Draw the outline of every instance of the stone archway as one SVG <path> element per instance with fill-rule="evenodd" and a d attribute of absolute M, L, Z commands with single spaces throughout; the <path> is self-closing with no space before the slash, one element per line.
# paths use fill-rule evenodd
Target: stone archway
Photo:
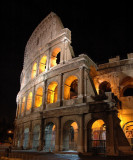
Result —
<path fill-rule="evenodd" d="M 59 48 L 55 48 L 52 52 L 51 58 L 50 65 L 51 68 L 55 66 L 60 63 L 60 57 L 61 49 Z"/>
<path fill-rule="evenodd" d="M 39 124 L 35 126 L 33 130 L 33 138 L 32 149 L 33 149 L 37 150 L 39 146 L 40 132 L 40 125 Z"/>
<path fill-rule="evenodd" d="M 46 152 L 51 152 L 55 150 L 55 142 L 56 132 L 56 128 L 54 124 L 55 123 L 50 122 L 52 123 L 50 123 L 47 125 L 46 126 L 44 132 L 44 146 L 43 150 Z"/>
<path fill-rule="evenodd" d="M 45 54 L 41 59 L 39 65 L 39 74 L 43 72 L 45 72 L 46 68 L 46 66 L 47 56 Z"/>
<path fill-rule="evenodd" d="M 78 97 L 78 78 L 74 75 L 72 75 L 66 78 L 68 79 L 65 80 L 64 87 L 64 98 L 65 100 L 74 99 Z"/>
<path fill-rule="evenodd" d="M 87 135 L 88 133 L 87 137 L 88 141 L 87 139 L 88 143 L 88 151 L 91 152 L 89 151 L 96 153 L 105 153 L 106 151 L 106 127 L 105 122 L 101 119 L 97 119 L 99 120 L 94 120 L 91 122 L 92 123 L 88 125 L 88 131 Z"/>
<path fill-rule="evenodd" d="M 52 81 L 49 85 L 47 91 L 47 104 L 53 103 L 57 102 L 58 96 L 58 83 L 54 81 Z"/>
<path fill-rule="evenodd" d="M 72 120 L 68 121 L 64 124 L 63 131 L 63 150 L 66 151 L 72 150 L 73 151 L 77 151 L 78 141 L 78 133 L 79 135 L 78 130 L 78 126 L 76 122 L 74 121 L 70 121 Z"/>
<path fill-rule="evenodd" d="M 129 86 L 131 85 L 127 86 L 123 89 L 123 97 L 133 96 L 133 86 Z"/>
<path fill-rule="evenodd" d="M 26 149 L 28 148 L 29 138 L 29 128 L 25 128 L 24 133 L 23 148 Z"/>
<path fill-rule="evenodd" d="M 19 130 L 17 136 L 18 137 L 17 142 L 17 147 L 20 148 L 21 146 L 21 136 L 22 134 Z"/>
<path fill-rule="evenodd" d="M 99 92 L 103 92 L 101 93 L 106 92 L 111 92 L 111 84 L 109 82 L 105 81 L 103 81 L 99 86 Z"/>
<path fill-rule="evenodd" d="M 128 141 L 132 149 L 133 149 L 133 121 L 129 121 L 123 125 L 123 130 Z"/>

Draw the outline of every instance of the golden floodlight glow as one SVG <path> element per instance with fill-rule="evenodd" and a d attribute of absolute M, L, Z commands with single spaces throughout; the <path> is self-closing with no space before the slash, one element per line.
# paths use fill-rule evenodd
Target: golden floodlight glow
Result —
<path fill-rule="evenodd" d="M 53 67 L 57 65 L 57 61 L 56 63 L 57 58 L 56 58 L 58 53 L 62 50 L 59 48 L 55 48 L 52 53 L 51 60 L 51 65 L 49 66 Z"/>
<path fill-rule="evenodd" d="M 12 134 L 14 132 L 12 130 L 8 130 L 8 134 Z"/>
<path fill-rule="evenodd" d="M 25 112 L 24 111 L 25 103 L 25 97 L 23 97 L 21 108 L 21 113 Z"/>
<path fill-rule="evenodd" d="M 40 107 L 42 104 L 43 90 L 43 88 L 41 87 L 39 87 L 36 92 L 35 99 L 35 107 Z"/>
<path fill-rule="evenodd" d="M 95 130 L 100 130 L 104 125 L 104 121 L 102 120 L 98 120 L 94 122 L 92 126 L 92 129 Z M 103 129 L 105 129 L 104 127 Z"/>
<path fill-rule="evenodd" d="M 78 126 L 76 122 L 74 122 L 70 125 L 74 128 L 74 130 L 78 129 Z"/>
<path fill-rule="evenodd" d="M 43 56 L 40 61 L 39 68 L 39 73 L 41 73 L 45 71 L 46 67 L 47 56 Z"/>
<path fill-rule="evenodd" d="M 97 92 L 98 95 L 99 93 L 99 84 L 97 80 L 98 79 L 94 79 L 93 81 Z"/>
<path fill-rule="evenodd" d="M 124 125 L 129 122 L 132 121 L 132 117 L 131 116 L 127 116 L 129 113 L 130 115 L 130 110 L 126 109 L 122 109 L 122 110 L 123 111 L 119 110 L 118 116 L 121 121 L 120 124 L 122 129 Z"/>
<path fill-rule="evenodd" d="M 70 99 L 70 91 L 71 85 L 74 80 L 78 80 L 77 77 L 72 75 L 73 76 L 68 77 L 65 82 L 64 91 L 64 99 L 66 100 Z"/>
<path fill-rule="evenodd" d="M 30 110 L 31 109 L 32 101 L 32 92 L 30 92 L 27 99 L 27 110 Z"/>
<path fill-rule="evenodd" d="M 58 91 L 58 87 L 57 89 L 58 85 L 57 82 L 51 82 L 49 86 L 48 85 L 47 97 L 47 101 L 48 105 L 50 103 L 55 103 L 57 101 Z"/>
<path fill-rule="evenodd" d="M 34 63 L 32 70 L 31 76 L 32 80 L 36 75 L 37 71 L 37 63 Z"/>
<path fill-rule="evenodd" d="M 55 125 L 53 125 L 52 130 L 53 132 L 55 129 Z"/>

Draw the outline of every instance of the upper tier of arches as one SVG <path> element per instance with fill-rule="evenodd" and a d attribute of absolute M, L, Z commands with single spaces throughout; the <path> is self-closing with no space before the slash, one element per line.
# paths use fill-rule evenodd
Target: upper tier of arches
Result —
<path fill-rule="evenodd" d="M 61 93 L 60 92 L 60 86 L 63 86 L 57 81 L 52 81 L 47 85 L 46 90 L 45 87 L 45 85 L 39 85 L 34 92 L 34 90 L 27 91 L 29 92 L 23 95 L 23 96 L 19 98 L 18 102 L 17 113 L 17 117 L 22 116 L 26 113 L 30 113 L 32 110 L 36 110 L 35 111 L 39 108 L 41 108 L 46 104 L 48 108 L 48 106 L 49 104 L 53 104 L 56 106 L 57 106 L 57 102 L 61 100 L 60 97 Z M 64 95 L 61 97 L 65 100 L 76 99 L 80 94 L 79 90 L 78 89 L 80 86 L 78 78 L 76 75 L 72 75 L 65 78 L 63 85 Z M 43 108 L 46 109 L 48 109 L 47 108 Z M 45 90 L 44 92 L 44 88 Z"/>

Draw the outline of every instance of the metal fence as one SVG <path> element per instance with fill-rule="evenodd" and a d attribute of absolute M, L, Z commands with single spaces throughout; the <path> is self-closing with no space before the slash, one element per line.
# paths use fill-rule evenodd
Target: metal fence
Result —
<path fill-rule="evenodd" d="M 90 151 L 97 153 L 105 153 L 106 151 L 106 140 L 91 140 L 89 144 L 91 145 L 89 145 Z"/>

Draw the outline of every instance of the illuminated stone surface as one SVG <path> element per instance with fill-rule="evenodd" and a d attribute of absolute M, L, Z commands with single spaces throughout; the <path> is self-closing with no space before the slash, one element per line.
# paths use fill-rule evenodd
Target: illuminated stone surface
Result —
<path fill-rule="evenodd" d="M 23 69 L 21 75 L 21 88 L 17 96 L 17 103 L 18 105 L 16 113 L 14 137 L 14 147 L 28 149 L 59 152 L 72 150 L 83 153 L 97 152 L 101 152 L 107 155 L 117 155 L 121 152 L 132 150 L 124 133 L 125 131 L 127 136 L 127 128 L 130 129 L 128 122 L 133 120 L 133 96 L 128 96 L 124 97 L 123 93 L 127 94 L 125 89 L 133 88 L 133 54 L 128 54 L 128 59 L 122 60 L 118 57 L 109 60 L 109 63 L 104 64 L 97 66 L 87 55 L 82 54 L 75 58 L 71 43 L 71 33 L 69 29 L 63 27 L 63 25 L 59 17 L 54 13 L 50 13 L 37 27 L 28 41 L 25 49 Z M 126 128 L 123 133 L 121 126 Z M 118 113 L 119 119 L 117 116 L 117 109 Z M 122 119 L 120 127 L 120 119 Z M 122 103 L 120 106 L 120 100 Z"/>

